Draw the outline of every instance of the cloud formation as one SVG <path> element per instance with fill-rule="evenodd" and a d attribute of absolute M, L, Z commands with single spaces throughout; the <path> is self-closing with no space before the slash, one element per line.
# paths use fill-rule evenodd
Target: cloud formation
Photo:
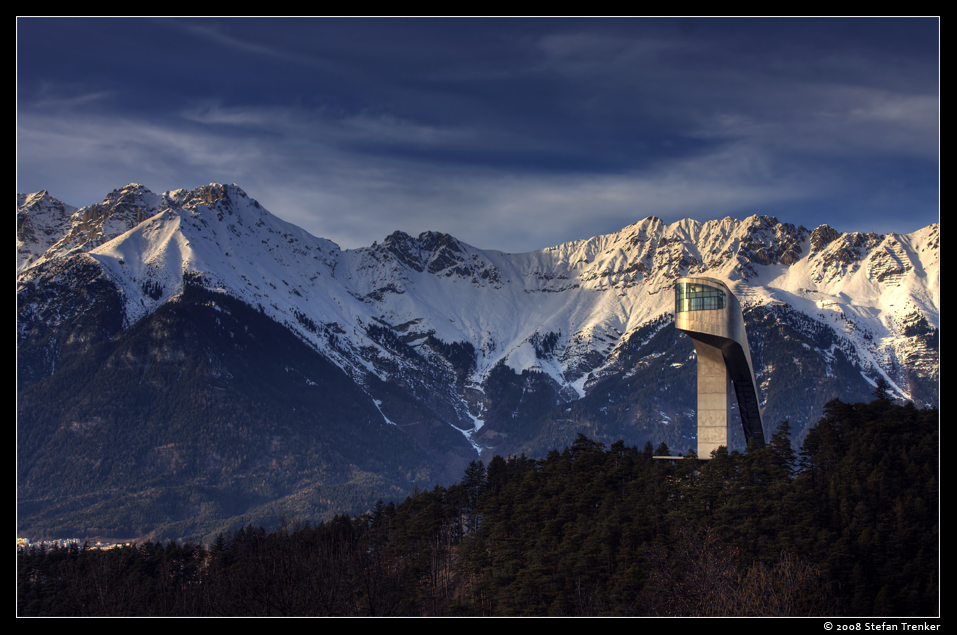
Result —
<path fill-rule="evenodd" d="M 235 182 L 278 216 L 347 247 L 367 245 L 393 231 L 446 231 L 476 246 L 519 252 L 609 232 L 653 214 L 667 221 L 767 214 L 810 227 L 826 222 L 841 230 L 910 231 L 937 220 L 939 180 L 939 98 L 938 25 L 933 20 L 267 20 L 19 19 L 18 24 L 18 192 L 45 189 L 74 206 L 88 205 L 132 180 L 158 191 L 213 182 Z"/>

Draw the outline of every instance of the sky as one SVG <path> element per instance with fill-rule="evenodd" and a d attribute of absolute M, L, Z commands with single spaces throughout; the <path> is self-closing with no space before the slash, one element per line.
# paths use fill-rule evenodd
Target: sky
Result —
<path fill-rule="evenodd" d="M 939 22 L 938 18 L 826 19 L 617 18 L 609 19 L 332 19 L 17 18 L 17 192 L 46 191 L 77 208 L 99 202 L 112 190 L 136 181 L 157 193 L 213 183 L 235 183 L 272 213 L 344 248 L 365 247 L 393 232 L 443 231 L 479 248 L 524 252 L 618 230 L 651 215 L 670 222 L 767 215 L 812 229 L 826 223 L 840 231 L 911 232 L 939 220 Z"/>

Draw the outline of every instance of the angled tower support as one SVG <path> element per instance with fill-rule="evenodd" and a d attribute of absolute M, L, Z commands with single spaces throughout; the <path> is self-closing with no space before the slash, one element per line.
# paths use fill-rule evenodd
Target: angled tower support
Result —
<path fill-rule="evenodd" d="M 728 415 L 731 394 L 736 396 L 746 439 L 755 448 L 764 446 L 765 442 L 757 391 L 740 303 L 725 284 L 715 279 L 698 277 L 678 279 L 675 289 L 675 312 L 676 328 L 688 334 L 693 340 L 697 356 L 698 387 L 697 391 L 698 457 L 709 458 L 713 450 L 722 445 L 727 446 Z"/>

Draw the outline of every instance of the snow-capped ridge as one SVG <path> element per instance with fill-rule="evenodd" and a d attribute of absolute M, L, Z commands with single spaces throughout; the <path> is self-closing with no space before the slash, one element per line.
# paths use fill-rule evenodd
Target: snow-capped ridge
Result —
<path fill-rule="evenodd" d="M 486 420 L 488 401 L 480 396 L 497 369 L 544 374 L 560 399 L 579 399 L 610 374 L 619 373 L 623 348 L 634 333 L 657 333 L 673 310 L 673 285 L 678 277 L 702 275 L 726 281 L 747 307 L 789 306 L 848 341 L 845 354 L 868 372 L 876 368 L 897 382 L 896 370 L 907 364 L 936 374 L 934 342 L 939 330 L 939 227 L 933 225 L 908 235 L 841 233 L 825 225 L 812 231 L 767 216 L 707 221 L 685 219 L 669 224 L 650 216 L 618 231 L 521 254 L 479 249 L 441 232 L 424 232 L 414 237 L 398 230 L 371 246 L 347 251 L 271 214 L 237 185 L 210 184 L 189 190 L 174 190 L 158 195 L 135 183 L 108 194 L 101 203 L 76 210 L 60 203 L 44 192 L 18 196 L 18 288 L 39 279 L 42 262 L 65 261 L 71 254 L 88 254 L 121 292 L 129 325 L 179 297 L 187 283 L 235 297 L 293 331 L 370 392 L 375 381 L 394 382 L 415 394 L 460 431 Z M 21 241 L 21 224 L 37 236 L 49 225 L 49 244 Z M 379 395 L 377 406 L 391 422 L 402 419 Z"/>

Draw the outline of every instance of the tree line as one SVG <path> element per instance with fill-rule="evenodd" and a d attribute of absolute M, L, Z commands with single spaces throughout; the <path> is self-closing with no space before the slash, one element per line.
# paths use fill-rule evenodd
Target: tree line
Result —
<path fill-rule="evenodd" d="M 721 448 L 706 462 L 691 452 L 671 462 L 651 458 L 670 451 L 666 446 L 626 447 L 621 440 L 607 447 L 582 435 L 570 446 L 536 461 L 523 455 L 471 462 L 459 483 L 413 492 L 401 503 L 379 501 L 369 513 L 318 523 L 284 519 L 271 531 L 251 526 L 220 534 L 209 544 L 146 543 L 104 552 L 79 546 L 18 552 L 18 615 L 41 615 L 478 616 L 539 615 L 856 615 L 923 616 L 939 614 L 939 411 L 896 405 L 881 393 L 873 402 L 853 404 L 832 401 L 797 453 L 791 446 L 789 424 L 781 424 L 765 448 L 738 453 Z"/>

